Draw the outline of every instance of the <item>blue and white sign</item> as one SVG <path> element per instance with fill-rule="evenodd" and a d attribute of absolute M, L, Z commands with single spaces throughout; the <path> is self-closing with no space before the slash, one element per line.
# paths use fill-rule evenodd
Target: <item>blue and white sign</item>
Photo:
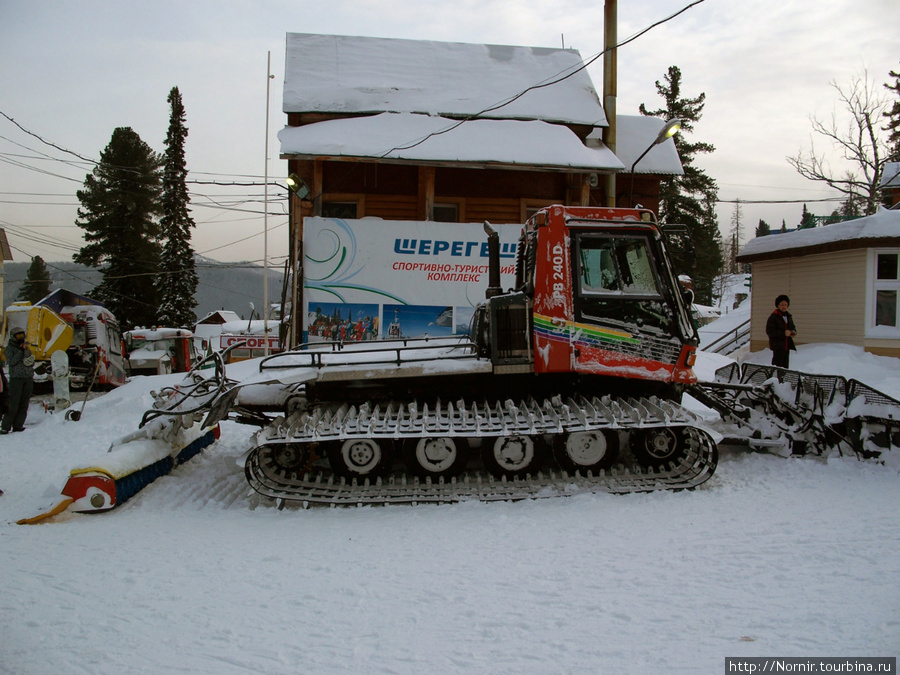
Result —
<path fill-rule="evenodd" d="M 488 256 L 487 237 L 480 223 L 443 223 L 370 219 L 349 220 L 312 217 L 304 220 L 304 287 L 305 329 L 309 340 L 333 340 L 356 341 L 392 337 L 411 337 L 465 334 L 476 304 L 483 300 L 488 282 Z M 516 249 L 522 226 L 517 224 L 494 225 L 501 236 L 501 286 L 508 289 L 514 285 Z"/>

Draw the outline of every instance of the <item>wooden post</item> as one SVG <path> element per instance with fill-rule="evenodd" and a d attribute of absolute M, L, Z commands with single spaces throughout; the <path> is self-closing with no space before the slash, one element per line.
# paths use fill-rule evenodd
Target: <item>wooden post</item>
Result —
<path fill-rule="evenodd" d="M 429 166 L 418 166 L 418 204 L 417 211 L 419 220 L 433 221 L 434 217 L 435 175 L 435 167 Z"/>

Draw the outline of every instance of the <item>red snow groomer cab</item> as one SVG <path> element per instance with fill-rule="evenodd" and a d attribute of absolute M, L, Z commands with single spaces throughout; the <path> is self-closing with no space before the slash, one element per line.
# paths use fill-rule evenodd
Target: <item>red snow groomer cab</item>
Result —
<path fill-rule="evenodd" d="M 650 389 L 679 400 L 682 388 L 697 381 L 692 369 L 696 357 L 697 335 L 689 314 L 690 298 L 678 284 L 665 249 L 665 238 L 653 212 L 641 209 L 554 206 L 541 211 L 528 221 L 520 239 L 516 292 L 502 294 L 498 283 L 491 282 L 491 296 L 477 318 L 476 340 L 497 366 L 507 364 L 511 370 L 525 365 L 536 375 L 557 375 L 563 379 L 580 376 L 588 380 L 615 378 L 611 391 L 647 394 Z"/>

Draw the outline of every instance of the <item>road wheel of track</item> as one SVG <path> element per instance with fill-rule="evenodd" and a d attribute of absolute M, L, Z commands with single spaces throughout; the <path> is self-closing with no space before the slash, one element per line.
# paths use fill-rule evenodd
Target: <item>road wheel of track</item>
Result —
<path fill-rule="evenodd" d="M 359 438 L 330 444 L 328 451 L 328 459 L 333 470 L 337 473 L 352 479 L 375 478 L 381 476 L 390 469 L 392 461 L 392 454 L 389 441 L 381 439 Z"/>
<path fill-rule="evenodd" d="M 523 477 L 527 474 L 536 472 L 540 464 L 539 449 L 532 437 L 525 435 L 500 436 L 492 443 L 488 438 L 482 447 L 482 458 L 486 469 L 497 478 L 505 477 L 510 478 Z"/>
<path fill-rule="evenodd" d="M 262 446 L 259 451 L 260 464 L 268 474 L 283 477 L 301 476 L 307 469 L 310 458 L 309 448 L 307 444 L 295 443 L 275 443 Z"/>
<path fill-rule="evenodd" d="M 590 471 L 594 472 L 611 467 L 618 457 L 619 445 L 617 431 L 604 432 L 598 431 L 575 432 L 564 436 L 557 436 L 554 441 L 554 456 L 560 466 L 567 471 L 584 472 Z"/>
<path fill-rule="evenodd" d="M 272 464 L 282 471 L 287 472 L 301 470 L 309 460 L 309 447 L 304 443 L 270 443 L 263 447 L 262 454 L 266 459 L 271 460 Z"/>
<path fill-rule="evenodd" d="M 631 449 L 635 458 L 641 465 L 651 468 L 666 468 L 672 462 L 678 463 L 683 457 L 685 450 L 685 442 L 683 429 L 677 428 L 657 427 L 657 428 L 634 430 L 631 435 Z"/>
<path fill-rule="evenodd" d="M 429 477 L 433 478 L 450 477 L 459 474 L 465 466 L 467 459 L 463 441 L 456 441 L 450 438 L 424 438 L 420 439 L 411 439 L 406 442 L 404 447 L 406 464 L 410 471 L 423 478 Z"/>

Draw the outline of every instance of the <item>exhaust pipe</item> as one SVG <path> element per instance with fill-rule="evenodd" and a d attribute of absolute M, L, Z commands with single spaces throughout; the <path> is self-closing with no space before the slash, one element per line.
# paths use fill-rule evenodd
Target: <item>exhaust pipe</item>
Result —
<path fill-rule="evenodd" d="M 502 290 L 500 279 L 500 249 L 499 234 L 486 219 L 483 225 L 485 233 L 488 235 L 488 253 L 489 275 L 488 286 L 485 292 L 486 300 L 501 294 Z"/>

